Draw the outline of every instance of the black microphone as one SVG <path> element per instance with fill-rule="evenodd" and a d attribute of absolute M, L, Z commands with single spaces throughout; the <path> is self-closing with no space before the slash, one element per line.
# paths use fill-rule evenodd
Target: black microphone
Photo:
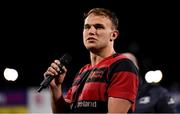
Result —
<path fill-rule="evenodd" d="M 72 57 L 67 53 L 65 54 L 59 59 L 60 61 L 60 65 L 58 65 L 61 72 L 62 74 L 64 72 L 62 68 L 64 66 L 68 65 L 72 59 Z M 56 77 L 54 76 L 47 76 L 41 83 L 39 89 L 37 91 L 39 92 L 43 89 L 49 86 L 50 82 Z"/>

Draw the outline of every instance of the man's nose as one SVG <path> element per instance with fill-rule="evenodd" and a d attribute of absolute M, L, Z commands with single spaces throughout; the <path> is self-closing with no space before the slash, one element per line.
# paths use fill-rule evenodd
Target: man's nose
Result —
<path fill-rule="evenodd" d="M 95 34 L 96 30 L 97 29 L 93 26 L 90 27 L 88 32 L 90 33 L 88 34 Z"/>

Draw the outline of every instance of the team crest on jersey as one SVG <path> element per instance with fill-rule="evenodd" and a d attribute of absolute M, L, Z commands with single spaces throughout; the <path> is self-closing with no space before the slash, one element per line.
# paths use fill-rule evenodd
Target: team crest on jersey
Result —
<path fill-rule="evenodd" d="M 99 82 L 106 81 L 104 80 L 107 73 L 107 68 L 99 68 L 101 69 L 96 69 L 94 70 L 90 73 L 87 81 L 89 82 L 94 81 L 92 82 L 101 81 Z"/>

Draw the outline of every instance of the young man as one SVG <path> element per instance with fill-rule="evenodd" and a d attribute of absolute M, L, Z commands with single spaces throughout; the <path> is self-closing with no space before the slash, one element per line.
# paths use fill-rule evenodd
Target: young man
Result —
<path fill-rule="evenodd" d="M 67 71 L 67 69 L 63 66 L 63 73 L 60 73 L 62 75 L 58 75 L 60 71 L 61 72 L 58 66 L 60 64 L 60 60 L 55 60 L 47 70 L 44 74 L 45 78 L 48 75 L 55 76 L 55 78 L 50 84 L 50 89 L 52 96 L 52 108 L 53 112 L 81 112 L 88 113 L 93 112 L 116 113 L 120 112 L 121 113 L 133 112 L 135 109 L 135 101 L 137 94 L 139 80 L 138 77 L 138 72 L 133 62 L 129 60 L 126 56 L 116 53 L 114 49 L 114 40 L 119 36 L 118 27 L 118 20 L 115 14 L 107 9 L 101 8 L 94 8 L 89 11 L 85 16 L 84 26 L 83 33 L 83 42 L 88 51 L 89 49 L 91 63 L 84 66 L 80 69 L 75 78 L 71 88 L 70 88 L 65 96 L 62 95 L 62 84 Z"/>

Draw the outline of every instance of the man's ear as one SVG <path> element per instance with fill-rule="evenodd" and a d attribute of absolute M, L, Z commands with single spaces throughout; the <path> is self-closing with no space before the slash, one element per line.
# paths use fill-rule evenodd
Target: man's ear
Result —
<path fill-rule="evenodd" d="M 115 37 L 116 36 L 114 32 L 112 36 Z"/>
<path fill-rule="evenodd" d="M 115 40 L 118 36 L 119 34 L 118 30 L 115 30 L 112 34 L 112 36 L 110 40 L 111 41 Z"/>

